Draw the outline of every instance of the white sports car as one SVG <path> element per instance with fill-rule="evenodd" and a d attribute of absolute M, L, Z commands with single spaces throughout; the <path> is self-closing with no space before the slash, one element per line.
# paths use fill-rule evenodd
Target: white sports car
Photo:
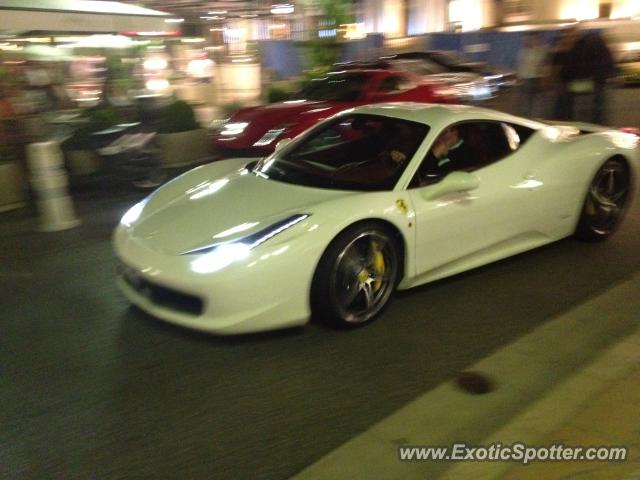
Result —
<path fill-rule="evenodd" d="M 235 334 L 302 325 L 313 315 L 341 326 L 360 326 L 374 319 L 389 302 L 395 289 L 407 289 L 522 252 L 573 234 L 585 240 L 603 240 L 617 228 L 634 186 L 639 158 L 638 136 L 587 124 L 551 125 L 480 108 L 406 103 L 373 105 L 351 109 L 325 120 L 289 142 L 282 140 L 274 154 L 260 160 L 232 159 L 201 166 L 171 181 L 125 213 L 115 233 L 114 244 L 120 266 L 119 285 L 131 302 L 155 316 L 175 324 L 219 334 Z"/>

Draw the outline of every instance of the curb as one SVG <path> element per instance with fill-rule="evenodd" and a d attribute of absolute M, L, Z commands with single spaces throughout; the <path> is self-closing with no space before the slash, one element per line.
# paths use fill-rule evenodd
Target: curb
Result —
<path fill-rule="evenodd" d="M 638 331 L 638 313 L 630 299 L 635 297 L 640 287 L 640 275 L 636 275 L 591 300 L 552 320 L 468 368 L 487 375 L 498 387 L 487 395 L 471 395 L 457 388 L 453 381 L 446 382 L 413 401 L 304 469 L 292 478 L 296 480 L 324 480 L 329 478 L 370 479 L 384 480 L 435 478 L 446 473 L 446 478 L 493 478 L 503 472 L 491 473 L 490 467 L 508 467 L 514 464 L 473 463 L 454 465 L 443 462 L 401 462 L 398 458 L 398 446 L 446 446 L 458 442 L 480 445 L 487 439 L 502 435 L 499 440 L 506 444 L 511 436 L 523 442 L 539 437 L 562 421 L 587 400 L 588 395 L 603 388 L 614 378 L 638 364 L 640 337 Z M 552 409 L 543 421 L 539 418 L 542 409 Z M 489 476 L 482 477 L 479 469 L 483 464 Z M 586 366 L 584 373 L 573 374 Z M 561 408 L 558 401 L 568 402 Z M 594 360 L 602 352 L 602 356 Z"/>
<path fill-rule="evenodd" d="M 594 396 L 606 389 L 611 384 L 623 378 L 630 372 L 640 368 L 640 329 L 609 348 L 594 361 L 574 375 L 564 381 L 502 428 L 481 442 L 482 445 L 489 445 L 495 442 L 510 444 L 517 442 L 534 444 L 553 432 L 558 427 L 564 424 L 582 407 L 590 403 Z M 441 480 L 459 480 L 473 478 L 478 480 L 499 479 L 517 463 L 510 462 L 467 462 L 455 465 L 441 476 Z"/>

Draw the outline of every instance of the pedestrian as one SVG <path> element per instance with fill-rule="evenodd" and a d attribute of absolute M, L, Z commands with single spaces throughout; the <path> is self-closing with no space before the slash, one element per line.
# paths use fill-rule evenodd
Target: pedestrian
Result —
<path fill-rule="evenodd" d="M 599 31 L 590 31 L 581 33 L 576 30 L 576 34 L 572 34 L 573 39 L 565 55 L 561 57 L 560 75 L 563 84 L 564 94 L 561 103 L 561 114 L 559 118 L 576 120 L 575 103 L 577 97 L 585 97 L 591 100 L 591 106 L 590 115 L 580 119 L 598 123 L 605 123 L 606 84 L 608 79 L 614 71 L 614 64 L 613 57 L 604 39 Z"/>
<path fill-rule="evenodd" d="M 533 116 L 536 100 L 542 89 L 542 80 L 544 77 L 544 73 L 545 62 L 548 54 L 547 49 L 540 35 L 535 33 L 524 36 L 524 46 L 520 51 L 518 57 L 518 76 L 521 82 L 520 89 L 520 107 L 522 115 L 528 117 Z"/>
<path fill-rule="evenodd" d="M 611 51 L 602 35 L 599 31 L 593 31 L 586 35 L 583 42 L 582 48 L 589 53 L 588 62 L 590 77 L 593 82 L 591 121 L 598 124 L 604 124 L 606 120 L 605 109 L 606 111 L 606 93 L 607 81 L 615 73 L 615 65 Z"/>
<path fill-rule="evenodd" d="M 576 26 L 571 26 L 562 32 L 558 38 L 550 58 L 550 76 L 549 80 L 552 88 L 554 102 L 552 118 L 559 120 L 569 120 L 573 118 L 573 98 L 569 90 L 569 79 L 567 66 L 570 62 L 571 56 L 575 54 L 573 48 L 580 35 Z"/>

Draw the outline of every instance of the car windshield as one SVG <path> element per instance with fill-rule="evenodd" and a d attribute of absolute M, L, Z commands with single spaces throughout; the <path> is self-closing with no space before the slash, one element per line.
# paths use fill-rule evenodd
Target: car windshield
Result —
<path fill-rule="evenodd" d="M 332 101 L 354 101 L 358 99 L 369 76 L 363 73 L 356 73 L 347 72 L 336 74 L 330 74 L 326 77 L 311 80 L 301 91 L 294 95 L 293 99 L 319 100 Z"/>
<path fill-rule="evenodd" d="M 380 191 L 393 189 L 429 130 L 428 125 L 391 117 L 363 114 L 350 114 L 340 116 L 317 126 L 295 142 L 261 161 L 253 171 L 256 175 L 274 180 L 319 188 L 361 191 Z"/>

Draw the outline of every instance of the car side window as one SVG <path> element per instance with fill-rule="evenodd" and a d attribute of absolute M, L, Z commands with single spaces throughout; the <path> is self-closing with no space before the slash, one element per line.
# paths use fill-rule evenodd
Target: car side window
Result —
<path fill-rule="evenodd" d="M 514 130 L 517 135 L 519 139 L 519 147 L 523 147 L 522 146 L 533 134 L 536 130 L 521 125 L 513 124 L 503 124 L 506 126 L 510 127 Z"/>
<path fill-rule="evenodd" d="M 411 79 L 403 77 L 399 77 L 398 85 L 399 91 L 405 91 L 416 87 L 415 83 L 411 80 Z"/>
<path fill-rule="evenodd" d="M 409 79 L 398 76 L 388 76 L 381 81 L 380 86 L 380 91 L 387 94 L 394 93 L 407 90 L 413 87 L 412 83 Z"/>
<path fill-rule="evenodd" d="M 411 182 L 410 188 L 425 186 L 439 181 L 452 171 L 460 170 L 470 172 L 486 166 L 503 159 L 519 148 L 522 141 L 515 127 L 507 123 L 491 121 L 479 121 L 454 124 L 444 129 L 433 142 L 431 147 Z"/>
<path fill-rule="evenodd" d="M 388 76 L 381 81 L 380 86 L 380 91 L 386 93 L 392 93 L 392 92 L 397 90 L 398 88 L 398 78 L 393 76 Z"/>

